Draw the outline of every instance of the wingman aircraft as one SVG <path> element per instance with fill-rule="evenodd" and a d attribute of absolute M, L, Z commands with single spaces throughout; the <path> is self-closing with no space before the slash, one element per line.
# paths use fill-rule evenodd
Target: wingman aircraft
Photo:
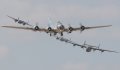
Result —
<path fill-rule="evenodd" d="M 57 39 L 64 42 L 70 43 L 73 42 L 69 39 L 61 37 L 56 36 L 56 40 Z"/>
<path fill-rule="evenodd" d="M 31 25 L 27 23 L 29 22 L 26 22 L 22 20 L 21 21 L 18 17 L 17 19 L 7 15 L 9 18 L 13 19 L 15 23 L 18 23 L 24 25 Z"/>
<path fill-rule="evenodd" d="M 60 34 L 62 36 L 63 36 L 63 32 L 72 33 L 70 32 L 77 31 L 81 31 L 81 32 L 85 30 L 90 29 L 98 28 L 109 27 L 113 25 L 98 26 L 89 27 L 83 26 L 81 23 L 80 27 L 77 27 L 75 28 L 69 25 L 69 27 L 65 28 L 65 27 L 60 21 L 56 22 L 58 23 L 56 28 L 51 28 L 53 27 L 48 26 L 48 28 L 40 28 L 37 24 L 34 26 L 29 24 L 29 23 L 19 19 L 20 18 L 17 19 L 10 16 L 7 16 L 12 19 L 16 22 L 16 23 L 24 25 L 28 25 L 30 27 L 25 27 L 11 26 L 3 26 L 1 27 L 11 28 L 20 29 L 29 30 L 43 32 L 50 33 L 50 37 L 53 33 L 53 35 Z"/>
<path fill-rule="evenodd" d="M 80 46 L 81 48 L 85 48 L 86 50 L 86 52 L 91 52 L 92 50 L 95 51 L 97 50 L 103 52 L 105 51 L 110 52 L 118 53 L 119 52 L 108 50 L 99 48 L 100 46 L 101 45 L 97 46 L 94 46 L 86 44 L 86 40 L 83 45 L 78 44 L 68 39 L 61 37 L 57 37 L 56 39 L 61 41 L 72 44 L 74 46 Z M 63 40 L 61 40 L 61 39 L 62 39 Z"/>

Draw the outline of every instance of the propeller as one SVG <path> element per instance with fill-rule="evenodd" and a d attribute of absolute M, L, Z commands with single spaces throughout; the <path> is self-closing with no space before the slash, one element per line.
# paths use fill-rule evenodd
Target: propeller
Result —
<path fill-rule="evenodd" d="M 39 30 L 40 29 L 38 25 L 38 24 L 37 22 L 34 28 L 34 30 Z"/>
<path fill-rule="evenodd" d="M 49 23 L 48 25 L 48 30 L 51 31 L 52 29 Z"/>
<path fill-rule="evenodd" d="M 51 31 L 52 31 L 52 26 L 51 28 L 50 24 L 48 24 L 48 29 L 47 27 L 48 31 L 47 34 L 48 33 L 50 33 L 50 36 L 52 36 L 51 32 L 48 32 Z"/>
<path fill-rule="evenodd" d="M 80 33 L 83 33 L 81 32 L 85 30 L 85 26 L 84 25 L 83 26 L 81 22 L 80 25 Z"/>
<path fill-rule="evenodd" d="M 101 53 L 105 51 L 103 50 L 101 50 Z"/>
<path fill-rule="evenodd" d="M 50 24 L 51 24 L 53 24 L 52 20 L 50 20 L 52 19 L 48 17 L 49 24 L 48 23 L 48 28 L 47 28 L 50 32 L 52 29 L 52 28 Z"/>
<path fill-rule="evenodd" d="M 47 34 L 48 32 L 49 34 L 49 31 L 51 31 L 52 31 L 52 27 L 49 25 L 54 23 L 53 22 L 48 16 L 48 20 L 50 24 L 48 24 L 48 29 L 47 27 L 48 31 Z M 55 35 L 58 33 L 54 32 L 54 36 Z M 50 32 L 50 37 L 51 36 L 51 32 Z"/>
<path fill-rule="evenodd" d="M 16 19 L 14 19 L 15 23 L 18 21 L 19 21 L 19 17 Z"/>
<path fill-rule="evenodd" d="M 69 28 L 68 26 L 69 32 L 67 33 L 71 33 L 73 30 L 73 26 L 72 28 L 70 24 L 68 24 Z"/>

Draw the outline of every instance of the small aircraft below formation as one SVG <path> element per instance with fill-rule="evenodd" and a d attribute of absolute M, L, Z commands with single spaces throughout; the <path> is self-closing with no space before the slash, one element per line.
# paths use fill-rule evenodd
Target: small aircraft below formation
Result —
<path fill-rule="evenodd" d="M 61 37 L 57 37 L 56 35 L 56 39 L 57 39 L 63 42 L 71 43 L 72 41 L 69 39 L 68 39 Z"/>
<path fill-rule="evenodd" d="M 20 29 L 29 30 L 43 32 L 50 33 L 50 37 L 53 33 L 53 35 L 60 34 L 62 36 L 63 36 L 63 32 L 72 33 L 70 32 L 77 31 L 81 31 L 81 32 L 85 30 L 90 29 L 98 28 L 109 27 L 113 25 L 98 26 L 88 27 L 84 26 L 81 24 L 80 23 L 80 27 L 77 27 L 75 28 L 69 25 L 69 27 L 65 28 L 65 27 L 60 21 L 56 22 L 59 24 L 55 27 L 57 28 L 53 28 L 49 26 L 47 27 L 49 28 L 40 28 L 37 24 L 34 26 L 33 26 L 27 22 L 24 21 L 19 19 L 20 18 L 17 19 L 10 16 L 7 16 L 12 19 L 16 22 L 16 23 L 24 25 L 28 25 L 30 27 L 25 27 L 11 26 L 3 26 L 1 27 L 11 28 Z"/>
<path fill-rule="evenodd" d="M 86 40 L 83 45 L 78 44 L 68 39 L 61 37 L 56 37 L 56 39 L 64 42 L 72 44 L 74 46 L 80 46 L 81 48 L 85 48 L 86 50 L 86 52 L 91 52 L 92 50 L 95 51 L 97 50 L 103 52 L 105 51 L 110 52 L 118 53 L 118 52 L 104 49 L 99 48 L 100 46 L 101 45 L 97 46 L 93 46 L 88 44 L 86 44 Z"/>

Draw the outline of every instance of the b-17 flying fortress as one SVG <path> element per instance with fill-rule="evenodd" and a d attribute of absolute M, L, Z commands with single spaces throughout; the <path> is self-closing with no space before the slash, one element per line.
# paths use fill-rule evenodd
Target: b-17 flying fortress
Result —
<path fill-rule="evenodd" d="M 74 46 L 78 46 L 84 49 L 85 47 L 86 51 L 87 52 L 96 51 L 97 50 L 103 52 L 105 51 L 110 52 L 118 53 L 119 52 L 109 50 L 103 49 L 100 48 L 100 43 L 98 46 L 94 46 L 92 45 L 86 44 L 86 40 L 84 43 L 83 45 L 82 43 L 82 45 L 74 42 L 68 39 L 61 37 L 56 37 L 57 40 L 67 43 L 72 44 Z"/>
<path fill-rule="evenodd" d="M 28 25 L 30 27 L 24 27 L 10 26 L 3 26 L 1 27 L 11 28 L 20 29 L 29 30 L 43 32 L 50 33 L 50 37 L 52 34 L 54 35 L 58 34 L 57 33 L 61 35 L 62 37 L 64 32 L 71 33 L 74 31 L 81 31 L 81 32 L 88 29 L 93 29 L 98 28 L 109 27 L 113 25 L 110 25 L 98 26 L 88 27 L 84 26 L 81 24 L 80 23 L 80 27 L 75 27 L 75 28 L 69 25 L 70 26 L 66 28 L 60 21 L 56 22 L 58 23 L 56 27 L 57 28 L 53 28 L 49 26 L 46 28 L 40 28 L 37 24 L 34 26 L 30 24 L 29 23 L 19 19 L 20 18 L 17 19 L 10 16 L 7 16 L 12 19 L 16 22 L 16 23 L 24 25 Z"/>
<path fill-rule="evenodd" d="M 73 27 L 69 25 L 69 27 L 65 27 L 60 21 L 56 22 L 59 24 L 55 27 L 57 28 L 53 28 L 49 26 L 46 28 L 41 28 L 37 25 L 39 24 L 37 24 L 34 26 L 30 24 L 28 23 L 30 22 L 26 22 L 22 20 L 21 20 L 18 18 L 14 18 L 10 16 L 7 16 L 12 19 L 13 19 L 15 23 L 22 24 L 23 26 L 26 25 L 29 27 L 25 27 L 11 26 L 3 26 L 1 27 L 9 28 L 20 29 L 27 30 L 36 31 L 49 33 L 51 37 L 52 36 L 56 38 L 56 39 L 61 41 L 64 42 L 72 44 L 74 46 L 80 46 L 81 48 L 85 48 L 86 50 L 86 52 L 96 51 L 97 50 L 103 52 L 105 51 L 110 52 L 118 53 L 119 52 L 108 50 L 107 50 L 99 48 L 100 44 L 98 47 L 86 44 L 86 43 L 85 41 L 83 45 L 79 44 L 76 43 L 66 38 L 64 38 L 62 37 L 64 32 L 71 33 L 74 31 L 80 31 L 81 32 L 88 29 L 93 29 L 98 28 L 109 27 L 113 25 L 96 26 L 90 27 L 82 26 L 84 25 L 80 24 L 80 27 Z M 57 34 L 60 34 L 61 37 L 58 37 Z"/>

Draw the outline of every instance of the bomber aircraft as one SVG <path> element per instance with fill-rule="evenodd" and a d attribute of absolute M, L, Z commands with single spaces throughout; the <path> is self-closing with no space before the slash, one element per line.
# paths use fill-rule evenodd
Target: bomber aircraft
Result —
<path fill-rule="evenodd" d="M 71 43 L 72 42 L 71 39 L 69 39 L 61 37 L 56 36 L 56 40 L 57 39 L 63 42 Z"/>
<path fill-rule="evenodd" d="M 26 25 L 28 25 L 28 27 L 24 27 L 12 26 L 3 26 L 1 27 L 11 28 L 20 29 L 29 30 L 43 32 L 50 33 L 50 37 L 53 33 L 53 35 L 60 34 L 62 36 L 63 36 L 63 32 L 72 33 L 70 32 L 77 31 L 81 31 L 81 32 L 85 30 L 89 29 L 100 28 L 113 26 L 111 25 L 97 26 L 89 27 L 83 26 L 85 25 L 80 24 L 80 27 L 73 27 L 69 25 L 69 27 L 65 28 L 65 27 L 60 21 L 56 22 L 58 23 L 56 27 L 57 28 L 53 28 L 49 26 L 46 28 L 40 28 L 37 24 L 34 26 L 30 24 L 29 23 L 19 19 L 20 18 L 17 19 L 10 16 L 7 16 L 12 19 L 19 24 Z"/>
<path fill-rule="evenodd" d="M 80 46 L 81 48 L 85 48 L 86 50 L 86 52 L 91 52 L 92 50 L 95 51 L 97 50 L 103 52 L 105 51 L 110 52 L 118 53 L 119 52 L 108 50 L 99 48 L 100 46 L 101 45 L 97 46 L 94 46 L 86 44 L 86 40 L 83 45 L 78 44 L 68 39 L 62 37 L 62 40 L 61 39 L 61 37 L 57 37 L 56 39 L 61 41 L 72 44 L 74 46 Z"/>

